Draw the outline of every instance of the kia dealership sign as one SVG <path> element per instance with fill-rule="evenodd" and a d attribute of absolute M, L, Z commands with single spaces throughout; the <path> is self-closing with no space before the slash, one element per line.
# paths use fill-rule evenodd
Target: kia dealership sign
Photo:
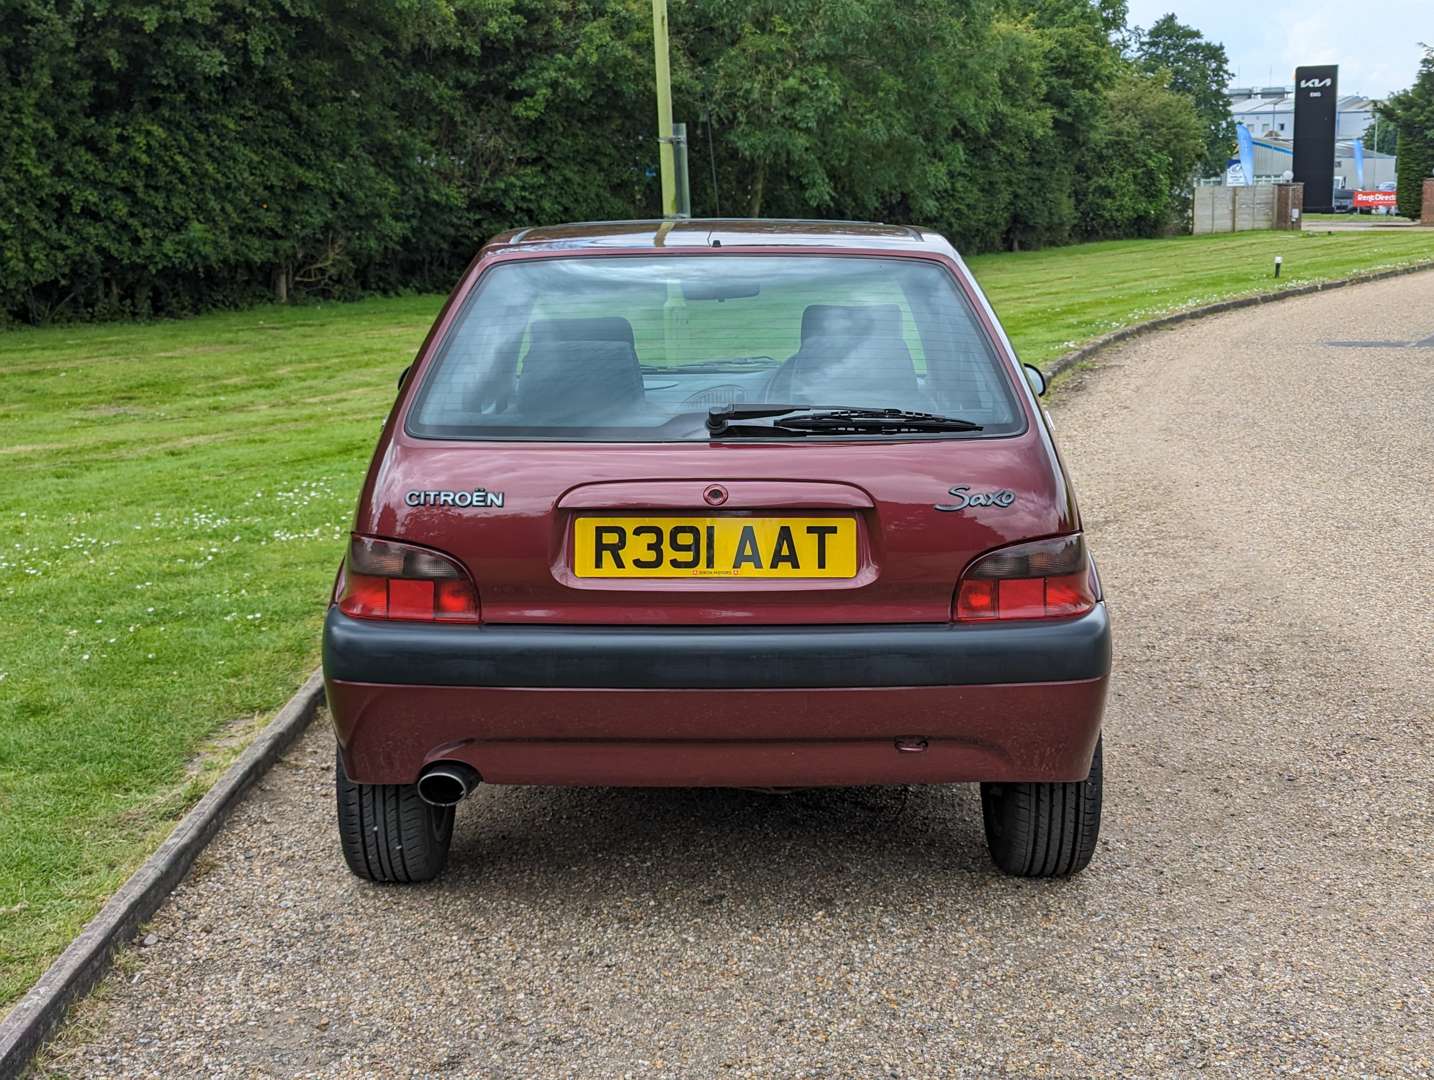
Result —
<path fill-rule="evenodd" d="M 1352 205 L 1356 208 L 1395 208 L 1397 204 L 1397 193 L 1391 191 L 1359 190 L 1352 193 Z"/>
<path fill-rule="evenodd" d="M 1334 166 L 1338 80 L 1338 68 L 1334 65 L 1300 67 L 1296 69 L 1296 82 L 1293 143 L 1293 171 L 1295 180 L 1304 184 L 1304 207 L 1306 211 L 1326 212 L 1333 209 Z"/>

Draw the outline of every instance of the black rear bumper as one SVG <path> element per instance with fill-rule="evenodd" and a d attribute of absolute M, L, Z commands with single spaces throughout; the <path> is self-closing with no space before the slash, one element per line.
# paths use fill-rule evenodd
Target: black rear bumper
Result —
<path fill-rule="evenodd" d="M 1103 677 L 1111 670 L 1111 640 L 1107 609 L 1102 602 L 1090 613 L 1073 619 L 979 624 L 917 624 L 856 626 L 626 627 L 486 625 L 461 626 L 352 619 L 331 606 L 324 628 L 323 661 L 326 679 L 396 685 L 622 689 L 747 689 L 936 686 L 1078 681 Z"/>

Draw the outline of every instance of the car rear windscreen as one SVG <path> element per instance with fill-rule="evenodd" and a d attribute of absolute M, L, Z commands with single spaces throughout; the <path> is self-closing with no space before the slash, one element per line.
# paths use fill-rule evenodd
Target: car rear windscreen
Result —
<path fill-rule="evenodd" d="M 714 255 L 562 257 L 500 263 L 487 270 L 445 336 L 406 423 L 410 435 L 449 439 L 542 439 L 572 441 L 696 441 L 710 438 L 705 422 L 712 405 L 782 403 L 820 408 L 895 408 L 969 419 L 982 431 L 946 437 L 978 437 L 1023 431 L 1024 420 L 986 332 L 946 268 L 926 260 L 850 256 Z"/>

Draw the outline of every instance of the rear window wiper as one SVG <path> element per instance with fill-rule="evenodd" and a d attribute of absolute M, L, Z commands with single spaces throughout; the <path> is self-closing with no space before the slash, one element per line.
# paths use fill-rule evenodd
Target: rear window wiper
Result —
<path fill-rule="evenodd" d="M 969 420 L 916 411 L 891 408 L 872 408 L 837 406 L 825 407 L 770 403 L 753 404 L 724 404 L 709 408 L 706 425 L 713 437 L 730 435 L 767 436 L 887 433 L 965 432 L 982 430 L 982 425 Z M 737 421 L 772 418 L 769 424 L 744 424 Z"/>

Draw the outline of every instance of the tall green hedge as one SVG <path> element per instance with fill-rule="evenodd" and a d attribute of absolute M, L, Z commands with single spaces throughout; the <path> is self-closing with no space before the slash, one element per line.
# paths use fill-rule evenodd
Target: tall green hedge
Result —
<path fill-rule="evenodd" d="M 1423 207 L 1423 187 L 1425 179 L 1434 174 L 1434 48 L 1426 48 L 1417 78 L 1413 86 L 1387 99 L 1380 108 L 1382 117 L 1391 121 L 1397 131 L 1397 167 L 1398 213 L 1419 220 Z"/>
<path fill-rule="evenodd" d="M 650 0 L 13 0 L 0 8 L 0 105 L 6 147 L 0 157 L 0 317 L 18 321 L 181 313 L 269 298 L 447 287 L 486 236 L 511 225 L 657 214 Z M 1124 9 L 1104 0 L 670 0 L 676 116 L 688 122 L 694 212 L 876 218 L 934 224 L 969 251 L 1161 232 L 1180 217 L 1185 183 L 1204 150 L 1191 100 L 1120 54 Z"/>

